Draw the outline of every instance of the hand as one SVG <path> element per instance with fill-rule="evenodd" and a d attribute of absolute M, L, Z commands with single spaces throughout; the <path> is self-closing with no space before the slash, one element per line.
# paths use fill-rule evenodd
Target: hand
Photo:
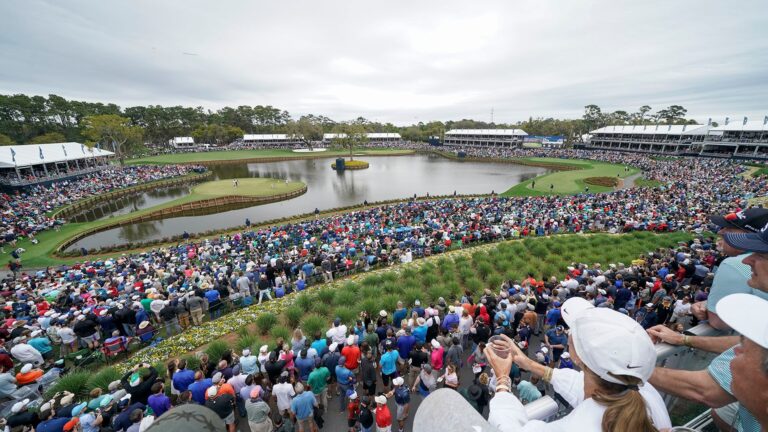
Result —
<path fill-rule="evenodd" d="M 654 343 L 664 342 L 673 345 L 682 345 L 685 337 L 681 334 L 674 331 L 663 325 L 657 325 L 646 330 Z"/>
<path fill-rule="evenodd" d="M 707 301 L 695 302 L 691 307 L 691 314 L 697 319 L 701 321 L 708 319 Z"/>
<path fill-rule="evenodd" d="M 514 355 L 510 354 L 507 358 L 502 358 L 497 355 L 491 346 L 486 346 L 484 352 L 492 369 L 493 369 L 495 376 L 499 377 L 504 376 L 509 376 L 510 371 L 514 360 Z"/>

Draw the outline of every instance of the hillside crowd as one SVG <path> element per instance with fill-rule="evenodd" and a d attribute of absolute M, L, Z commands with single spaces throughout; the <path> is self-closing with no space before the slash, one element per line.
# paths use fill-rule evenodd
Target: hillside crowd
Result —
<path fill-rule="evenodd" d="M 674 341 L 694 322 L 706 320 L 720 324 L 711 296 L 722 299 L 725 288 L 715 289 L 726 258 L 746 259 L 748 247 L 729 249 L 721 238 L 718 249 L 702 232 L 719 229 L 725 237 L 730 229 L 754 235 L 768 220 L 763 210 L 742 211 L 748 197 L 768 194 L 766 178 L 742 177 L 743 167 L 731 161 L 694 159 L 659 160 L 623 153 L 558 150 L 546 153 L 550 157 L 584 157 L 641 168 L 647 177 L 663 182 L 658 188 L 630 188 L 610 193 L 567 196 L 458 198 L 406 202 L 179 244 L 146 252 L 25 273 L 20 266 L 23 253 L 14 255 L 12 276 L 3 281 L 1 294 L 6 302 L 0 334 L 4 346 L 0 349 L 0 396 L 12 401 L 8 427 L 36 425 L 36 430 L 142 431 L 176 405 L 206 405 L 233 432 L 238 421 L 247 421 L 252 431 L 316 431 L 327 412 L 342 411 L 351 430 L 403 430 L 412 398 L 424 398 L 441 386 L 457 392 L 480 414 L 488 414 L 493 426 L 509 431 L 494 413 L 493 394 L 507 392 L 529 403 L 545 394 L 554 395 L 565 411 L 579 412 L 580 399 L 562 389 L 560 380 L 579 381 L 571 375 L 551 371 L 580 369 L 591 360 L 573 356 L 574 336 L 562 305 L 579 298 L 592 307 L 622 316 L 616 326 L 646 330 L 654 340 Z M 150 365 L 139 365 L 107 389 L 84 400 L 78 395 L 60 394 L 33 410 L 29 401 L 69 366 L 55 360 L 102 349 L 126 350 L 130 340 L 145 345 L 207 320 L 218 319 L 235 304 L 259 303 L 355 272 L 412 260 L 470 244 L 512 238 L 598 231 L 617 233 L 637 230 L 689 231 L 697 238 L 672 250 L 659 249 L 626 264 L 575 263 L 561 276 L 531 274 L 525 280 L 505 282 L 499 289 L 426 304 L 405 305 L 348 323 L 335 320 L 324 333 L 304 335 L 300 329 L 274 349 L 263 347 L 257 352 L 228 352 L 220 359 L 201 358 L 200 370 L 189 370 L 181 359 L 169 363 L 169 380 L 157 380 L 158 372 Z M 55 185 L 4 201 L 13 216 L 4 220 L 6 246 L 18 237 L 54 223 L 43 216 L 47 210 L 95 192 L 187 172 L 188 168 L 165 166 L 161 168 L 128 168 L 88 181 Z M 668 382 L 655 380 L 642 375 L 643 397 L 657 430 L 672 427 L 663 402 L 653 387 L 674 393 Z M 506 349 L 516 361 L 506 371 L 490 349 Z M 502 157 L 536 156 L 538 150 L 513 150 Z M 740 412 L 738 422 L 760 415 Z M 479 148 L 475 156 L 500 156 Z M 744 274 L 736 286 L 748 286 Z"/>

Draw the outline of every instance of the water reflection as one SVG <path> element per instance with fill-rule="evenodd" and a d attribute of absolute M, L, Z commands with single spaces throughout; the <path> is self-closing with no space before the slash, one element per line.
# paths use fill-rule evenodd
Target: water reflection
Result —
<path fill-rule="evenodd" d="M 432 155 L 414 155 L 416 156 L 370 157 L 370 169 L 338 173 L 330 168 L 333 158 L 262 163 L 220 165 L 211 168 L 215 179 L 223 179 L 253 177 L 269 177 L 305 182 L 308 186 L 308 193 L 290 200 L 223 212 L 211 215 L 180 217 L 137 224 L 131 227 L 123 227 L 95 234 L 78 242 L 72 246 L 90 248 L 135 241 L 161 238 L 188 232 L 199 232 L 242 225 L 247 217 L 254 223 L 310 212 L 316 208 L 327 209 L 377 201 L 410 197 L 414 195 L 450 195 L 455 191 L 460 194 L 501 192 L 518 183 L 547 172 L 545 168 L 501 163 L 459 162 Z M 156 199 L 148 195 L 145 199 Z"/>
<path fill-rule="evenodd" d="M 88 222 L 131 213 L 168 202 L 186 195 L 190 193 L 191 185 L 178 185 L 169 187 L 149 190 L 131 195 L 121 197 L 90 207 L 72 216 L 68 220 L 71 222 Z"/>

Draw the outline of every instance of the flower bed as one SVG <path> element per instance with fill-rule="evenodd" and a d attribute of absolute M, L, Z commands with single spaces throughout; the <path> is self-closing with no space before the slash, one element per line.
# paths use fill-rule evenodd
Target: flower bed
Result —
<path fill-rule="evenodd" d="M 359 170 L 369 168 L 369 163 L 364 161 L 356 160 L 345 161 L 345 170 Z M 334 170 L 337 169 L 335 161 L 331 165 Z"/>

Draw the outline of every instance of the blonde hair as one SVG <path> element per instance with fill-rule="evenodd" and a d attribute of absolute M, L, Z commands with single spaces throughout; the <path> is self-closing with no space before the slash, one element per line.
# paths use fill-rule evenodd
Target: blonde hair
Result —
<path fill-rule="evenodd" d="M 604 380 L 585 367 L 585 373 L 591 374 L 599 385 L 592 396 L 593 400 L 606 408 L 602 420 L 602 432 L 659 432 L 649 417 L 646 403 L 637 387 L 642 384 L 642 380 L 635 377 L 620 375 L 611 375 L 624 384 L 618 384 Z"/>
<path fill-rule="evenodd" d="M 302 339 L 304 336 L 302 331 L 300 328 L 296 328 L 293 334 L 293 339 L 297 341 Z"/>

